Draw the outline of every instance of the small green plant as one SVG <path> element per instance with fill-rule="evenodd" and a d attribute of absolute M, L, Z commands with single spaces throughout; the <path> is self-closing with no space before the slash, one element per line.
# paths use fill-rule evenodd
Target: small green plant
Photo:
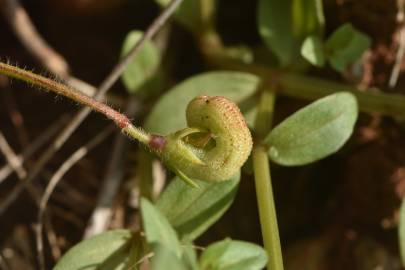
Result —
<path fill-rule="evenodd" d="M 261 269 L 267 260 L 266 254 L 257 246 L 239 241 L 225 240 L 209 247 L 202 254 L 198 263 L 195 255 L 189 257 L 188 252 L 194 253 L 192 241 L 209 227 L 229 206 L 233 199 L 240 176 L 238 172 L 252 150 L 252 139 L 244 118 L 236 105 L 223 96 L 200 96 L 191 100 L 186 109 L 187 128 L 173 132 L 166 136 L 147 133 L 131 124 L 128 118 L 108 106 L 57 82 L 0 62 L 0 73 L 30 82 L 35 85 L 60 94 L 92 108 L 113 120 L 122 131 L 139 142 L 162 159 L 178 176 L 165 191 L 157 202 L 158 210 L 148 200 L 143 200 L 141 209 L 146 239 L 135 235 L 139 233 L 122 230 L 107 233 L 83 242 L 68 252 L 54 269 L 79 269 L 93 265 L 101 265 L 107 269 L 121 269 L 121 267 L 136 267 L 138 261 L 149 252 L 153 252 L 152 269 L 160 269 L 161 265 L 170 265 L 169 269 L 191 269 L 190 265 L 199 265 L 204 269 L 227 269 L 220 266 L 232 263 L 234 269 Z M 302 165 L 324 157 L 336 151 L 350 137 L 357 115 L 357 105 L 352 93 L 337 93 L 317 101 L 291 116 L 256 143 L 253 159 L 255 172 L 258 185 L 267 181 L 266 168 L 268 166 L 267 155 L 275 162 L 285 165 Z M 258 79 L 248 74 L 229 72 L 215 72 L 195 77 L 174 88 L 158 104 L 147 122 L 148 129 L 158 128 L 157 132 L 175 127 L 177 123 L 171 123 L 167 127 L 159 120 L 170 114 L 173 119 L 180 119 L 179 124 L 184 121 L 182 108 L 176 113 L 172 105 L 187 91 L 189 95 L 197 95 L 202 93 L 227 95 L 227 91 L 232 91 L 233 100 L 251 95 L 258 90 Z M 268 231 L 266 226 L 277 229 L 274 208 L 268 217 L 262 220 L 264 232 L 270 233 L 273 237 L 279 235 Z M 263 114 L 269 108 L 265 101 L 269 92 L 264 91 L 256 120 L 257 131 L 259 130 Z M 272 206 L 268 204 L 268 187 L 257 188 L 260 203 L 265 209 Z M 211 85 L 210 91 L 204 91 L 191 85 Z M 276 254 L 280 252 L 276 241 L 268 243 Z M 91 260 L 82 258 L 86 252 L 97 253 Z M 196 189 L 179 184 L 179 178 Z M 233 86 L 238 86 L 241 90 L 238 95 Z M 269 122 L 262 122 L 267 126 Z"/>
<path fill-rule="evenodd" d="M 215 28 L 215 4 L 213 0 L 185 1 L 175 13 L 176 20 L 194 35 L 204 57 L 216 70 L 195 75 L 176 85 L 161 95 L 146 119 L 143 128 L 134 126 L 128 118 L 110 107 L 60 83 L 4 63 L 0 63 L 0 73 L 29 83 L 64 96 L 91 108 L 112 120 L 126 135 L 142 144 L 144 148 L 160 159 L 176 175 L 155 202 L 151 196 L 141 199 L 142 230 L 136 231 L 123 229 L 110 231 L 81 242 L 69 250 L 56 265 L 54 269 L 139 269 L 144 262 L 149 262 L 152 270 L 172 269 L 197 270 L 259 270 L 267 265 L 267 270 L 280 270 L 284 267 L 271 181 L 270 161 L 283 166 L 298 166 L 315 162 L 338 151 L 352 135 L 359 109 L 391 115 L 403 114 L 405 100 L 401 97 L 379 93 L 359 92 L 349 86 L 303 75 L 311 66 L 324 67 L 327 61 L 334 70 L 342 73 L 359 58 L 370 45 L 369 38 L 349 24 L 341 26 L 324 42 L 324 20 L 321 0 L 260 0 L 257 13 L 259 32 L 269 55 L 276 59 L 270 66 L 260 63 L 259 59 L 251 59 L 253 49 L 244 47 L 225 47 Z M 194 241 L 219 219 L 234 201 L 243 172 L 242 167 L 250 156 L 253 168 L 264 247 L 243 241 L 225 239 L 210 245 L 199 253 Z M 122 79 L 129 93 L 144 98 L 157 85 L 164 85 L 164 71 L 160 68 L 161 54 L 154 43 L 149 40 L 134 60 L 127 66 Z M 293 114 L 273 128 L 272 123 L 276 98 L 279 94 L 312 100 L 316 100 Z M 138 30 L 128 34 L 123 46 L 123 56 L 137 43 L 143 34 Z M 157 0 L 164 7 L 169 1 Z M 141 179 L 148 186 L 150 178 Z M 147 165 L 139 170 L 147 170 Z"/>

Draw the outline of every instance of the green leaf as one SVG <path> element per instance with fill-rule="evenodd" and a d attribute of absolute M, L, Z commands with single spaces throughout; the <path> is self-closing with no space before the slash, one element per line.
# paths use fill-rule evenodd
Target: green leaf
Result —
<path fill-rule="evenodd" d="M 181 270 L 188 270 L 188 269 L 182 261 L 166 246 L 157 244 L 153 250 L 155 255 L 152 257 L 151 264 L 151 269 L 154 270 L 162 270 L 166 269 Z"/>
<path fill-rule="evenodd" d="M 359 59 L 362 55 L 371 45 L 371 41 L 369 37 L 363 33 L 355 29 L 351 24 L 347 23 L 338 28 L 329 38 L 325 43 L 326 55 L 332 67 L 338 71 L 342 72 L 346 69 L 348 65 L 354 62 Z"/>
<path fill-rule="evenodd" d="M 69 250 L 58 262 L 54 268 L 54 270 L 99 270 L 103 269 L 108 270 L 119 270 L 128 269 L 128 265 L 130 257 L 131 246 L 137 243 L 133 243 L 134 234 L 129 230 L 114 230 L 106 232 L 83 241 L 79 243 Z"/>
<path fill-rule="evenodd" d="M 309 35 L 315 35 L 322 38 L 325 22 L 323 12 L 322 0 L 292 0 L 292 19 L 293 35 L 298 38 L 302 40 Z"/>
<path fill-rule="evenodd" d="M 287 66 L 293 64 L 300 57 L 300 46 L 304 38 L 310 35 L 323 36 L 324 20 L 321 0 L 259 0 L 258 7 L 258 24 L 259 32 L 267 47 L 278 57 L 281 66 Z"/>
<path fill-rule="evenodd" d="M 190 31 L 196 33 L 202 30 L 202 25 L 201 16 L 202 12 L 201 7 L 201 0 L 188 0 L 182 2 L 175 12 L 174 17 L 179 23 Z M 171 0 L 155 0 L 161 7 L 165 7 L 169 4 Z M 208 0 L 203 0 L 206 1 Z"/>
<path fill-rule="evenodd" d="M 253 95 L 257 89 L 260 81 L 258 77 L 247 73 L 237 72 L 230 72 L 222 71 L 220 72 L 208 72 L 190 78 L 175 86 L 164 95 L 159 100 L 155 105 L 146 121 L 145 128 L 148 132 L 156 133 L 165 135 L 186 127 L 186 121 L 185 112 L 188 102 L 198 95 L 205 95 L 216 96 L 214 95 L 224 96 L 237 103 L 241 103 L 249 97 Z"/>
<path fill-rule="evenodd" d="M 203 270 L 258 270 L 263 269 L 267 262 L 267 258 L 266 253 L 262 247 L 251 243 L 234 240 L 227 239 L 210 245 L 202 254 L 200 260 L 200 265 Z"/>
<path fill-rule="evenodd" d="M 293 114 L 273 129 L 265 139 L 266 146 L 269 146 L 269 153 L 271 160 L 282 165 L 290 166 L 307 164 L 323 158 L 337 151 L 348 139 L 352 133 L 357 117 L 358 111 L 356 99 L 351 93 L 345 92 L 340 92 L 323 98 L 314 102 Z"/>
<path fill-rule="evenodd" d="M 399 240 L 400 254 L 402 265 L 404 268 L 405 266 L 405 199 L 403 199 L 402 202 L 400 210 L 399 226 L 398 231 L 399 229 Z"/>
<path fill-rule="evenodd" d="M 168 221 L 162 213 L 151 203 L 147 199 L 143 198 L 141 200 L 141 212 L 143 224 L 143 229 L 144 229 L 147 242 L 152 245 L 159 244 L 164 246 L 172 252 L 179 258 L 181 254 L 181 247 L 176 233 Z"/>
<path fill-rule="evenodd" d="M 169 185 L 158 200 L 156 204 L 158 208 L 166 217 L 179 234 L 181 239 L 191 241 L 195 239 L 208 229 L 211 225 L 219 219 L 232 203 L 237 190 L 238 185 L 240 178 L 239 174 L 226 181 L 218 182 L 195 181 L 199 184 L 199 189 L 191 188 L 177 177 Z"/>
<path fill-rule="evenodd" d="M 126 68 L 122 76 L 123 82 L 129 92 L 133 93 L 139 90 L 143 84 L 147 82 L 154 74 L 157 70 L 159 65 L 160 59 L 160 55 L 159 51 L 151 41 L 147 41 L 142 48 L 136 56 Z M 124 41 L 122 51 L 122 56 L 126 55 L 136 43 L 142 37 L 143 33 L 140 31 L 130 31 Z"/>
<path fill-rule="evenodd" d="M 185 265 L 187 265 L 187 269 L 190 270 L 199 270 L 199 264 L 198 264 L 196 248 L 193 244 L 192 242 L 190 243 L 184 243 L 183 246 L 183 256 L 182 260 Z"/>
<path fill-rule="evenodd" d="M 305 39 L 301 48 L 301 55 L 313 65 L 319 67 L 320 67 L 324 66 L 325 60 L 323 46 L 322 42 L 320 38 L 316 36 L 310 36 Z"/>

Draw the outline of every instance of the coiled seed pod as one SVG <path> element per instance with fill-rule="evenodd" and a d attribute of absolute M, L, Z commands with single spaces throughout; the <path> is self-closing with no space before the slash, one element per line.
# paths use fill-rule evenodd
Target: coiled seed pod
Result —
<path fill-rule="evenodd" d="M 188 128 L 187 128 L 166 136 L 166 143 L 160 154 L 166 164 L 178 174 L 181 178 L 198 179 L 208 181 L 220 181 L 227 180 L 237 172 L 248 158 L 252 148 L 252 137 L 244 119 L 237 105 L 224 97 L 218 96 L 211 97 L 207 96 L 200 96 L 193 99 L 189 104 L 186 111 L 186 115 Z"/>

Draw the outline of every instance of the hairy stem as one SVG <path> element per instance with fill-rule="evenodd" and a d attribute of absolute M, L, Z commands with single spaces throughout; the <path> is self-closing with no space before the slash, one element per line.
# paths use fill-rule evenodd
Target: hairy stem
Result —
<path fill-rule="evenodd" d="M 268 261 L 267 270 L 283 270 L 283 264 L 281 247 L 275 206 L 271 180 L 270 167 L 268 155 L 266 149 L 262 144 L 262 139 L 270 130 L 273 114 L 275 95 L 269 91 L 264 91 L 261 97 L 258 112 L 255 123 L 255 129 L 257 137 L 253 151 L 253 165 L 255 180 L 256 192 L 258 204 L 261 228 L 264 245 L 268 256 Z"/>
<path fill-rule="evenodd" d="M 115 122 L 116 125 L 125 133 L 131 137 L 147 145 L 149 141 L 149 135 L 132 125 L 129 119 L 125 115 L 120 113 L 107 105 L 92 98 L 68 86 L 53 80 L 33 73 L 5 63 L 0 62 L 0 74 L 2 74 L 16 79 L 21 80 L 33 85 L 66 97 L 72 100 L 90 108 L 104 115 L 108 118 Z"/>

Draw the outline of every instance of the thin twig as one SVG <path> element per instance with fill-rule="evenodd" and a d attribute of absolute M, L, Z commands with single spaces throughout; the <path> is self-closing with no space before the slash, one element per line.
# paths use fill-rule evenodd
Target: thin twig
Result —
<path fill-rule="evenodd" d="M 40 148 L 52 137 L 59 131 L 61 127 L 65 125 L 67 121 L 67 116 L 63 116 L 53 124 L 43 133 L 30 144 L 21 154 L 17 155 L 17 160 L 18 164 L 23 164 L 25 160 L 29 159 L 36 151 Z M 1 168 L 0 169 L 0 185 L 13 171 L 13 169 L 9 163 Z"/>
<path fill-rule="evenodd" d="M 88 108 L 83 108 L 80 112 L 79 111 L 66 127 L 61 131 L 59 135 L 39 159 L 32 170 L 23 183 L 15 187 L 11 193 L 0 203 L 0 216 L 3 214 L 25 188 L 38 174 L 46 164 L 68 139 L 71 135 L 88 115 L 92 110 Z M 128 64 L 136 55 L 145 43 L 145 42 L 153 37 L 165 23 L 174 12 L 177 7 L 183 0 L 172 0 L 166 8 L 155 20 L 149 27 L 140 40 L 135 44 L 131 50 L 116 66 L 107 78 L 103 82 L 100 86 L 95 97 L 98 100 L 102 100 L 105 94 L 121 75 Z"/>
<path fill-rule="evenodd" d="M 50 215 L 48 214 L 45 219 L 44 224 L 46 235 L 51 249 L 51 253 L 55 261 L 59 260 L 59 259 L 62 255 L 62 251 L 60 247 L 59 246 L 57 236 L 54 230 L 51 222 Z"/>
<path fill-rule="evenodd" d="M 96 206 L 89 220 L 88 225 L 85 231 L 83 238 L 87 239 L 92 236 L 100 233 L 106 230 L 112 215 L 112 205 L 119 188 L 123 175 L 123 170 L 122 166 L 123 160 L 123 155 L 127 141 L 121 134 L 117 134 L 115 140 L 111 157 L 102 186 L 100 190 Z M 126 114 L 131 117 L 135 114 L 135 110 L 140 108 L 136 102 L 136 100 L 132 97 L 129 102 L 127 107 Z"/>
<path fill-rule="evenodd" d="M 40 34 L 37 30 L 30 18 L 27 12 L 21 4 L 19 0 L 4 0 L 3 3 L 4 16 L 12 28 L 17 37 L 30 54 L 34 56 L 41 64 L 51 72 L 64 80 L 69 85 L 90 96 L 94 95 L 97 89 L 91 85 L 71 75 L 69 65 L 62 55 L 52 48 Z"/>
<path fill-rule="evenodd" d="M 390 77 L 389 82 L 389 86 L 390 88 L 394 88 L 396 86 L 400 72 L 401 68 L 402 60 L 404 56 L 405 52 L 405 32 L 404 11 L 404 0 L 398 0 L 397 3 L 398 8 L 397 17 L 398 24 L 400 25 L 399 34 L 399 47 L 397 52 L 395 61 Z"/>
<path fill-rule="evenodd" d="M 15 33 L 21 42 L 31 54 L 35 56 L 47 69 L 65 78 L 69 72 L 69 67 L 64 58 L 51 47 L 46 42 L 41 36 L 30 19 L 27 13 L 18 0 L 3 0 L 3 6 L 4 14 L 7 20 L 13 29 Z"/>
<path fill-rule="evenodd" d="M 38 224 L 37 225 L 36 235 L 38 256 L 39 262 L 41 269 L 45 269 L 45 265 L 43 249 L 43 241 L 42 236 L 43 220 L 46 207 L 50 197 L 59 182 L 68 170 L 87 154 L 88 152 L 100 143 L 112 133 L 113 129 L 111 126 L 100 133 L 84 146 L 80 148 L 71 155 L 59 168 L 52 177 L 49 182 L 45 190 L 40 202 L 40 206 L 37 219 Z"/>
<path fill-rule="evenodd" d="M 26 170 L 23 167 L 18 157 L 11 147 L 8 143 L 2 132 L 0 130 L 0 150 L 4 155 L 8 163 L 13 169 L 17 174 L 19 178 L 25 178 L 27 174 Z"/>

